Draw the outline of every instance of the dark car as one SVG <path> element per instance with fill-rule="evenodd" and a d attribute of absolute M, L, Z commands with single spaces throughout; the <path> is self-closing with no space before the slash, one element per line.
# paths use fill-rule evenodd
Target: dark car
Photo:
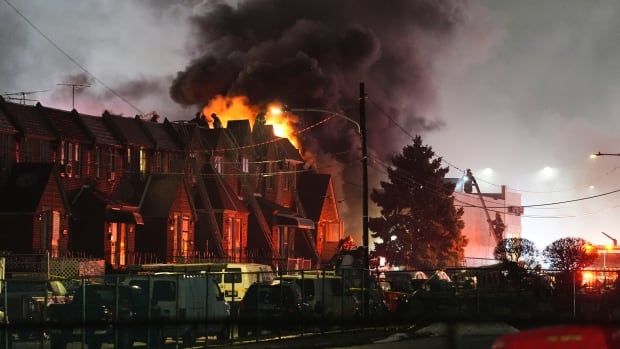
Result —
<path fill-rule="evenodd" d="M 52 304 L 49 308 L 49 315 L 51 349 L 65 348 L 68 342 L 85 340 L 89 349 L 100 348 L 103 342 L 117 343 L 120 348 L 130 348 L 135 340 L 143 340 L 141 332 L 132 327 L 130 323 L 142 320 L 147 308 L 140 288 L 135 286 L 121 285 L 91 284 L 78 288 L 71 302 L 64 304 Z"/>
<path fill-rule="evenodd" d="M 43 337 L 44 333 L 43 328 L 39 325 L 43 323 L 46 304 L 63 300 L 67 293 L 62 283 L 58 281 L 24 280 L 20 279 L 13 279 L 6 282 L 6 289 L 7 293 L 6 298 L 8 302 L 7 309 L 8 307 L 7 317 L 11 319 L 11 322 L 17 330 L 15 332 L 18 336 L 20 340 L 39 339 Z M 0 308 L 5 309 L 4 305 L 5 297 L 4 293 L 0 293 Z"/>
<path fill-rule="evenodd" d="M 239 336 L 243 337 L 247 336 L 251 333 L 258 335 L 263 330 L 268 330 L 272 332 L 291 330 L 300 325 L 304 320 L 308 319 L 313 315 L 309 305 L 304 303 L 301 290 L 297 284 L 293 281 L 281 281 L 269 285 L 254 283 L 247 291 L 240 305 L 239 314 Z"/>

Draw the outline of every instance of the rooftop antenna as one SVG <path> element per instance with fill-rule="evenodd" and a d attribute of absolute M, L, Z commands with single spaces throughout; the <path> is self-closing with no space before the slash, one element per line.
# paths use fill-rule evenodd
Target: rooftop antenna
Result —
<path fill-rule="evenodd" d="M 88 84 L 68 83 L 59 83 L 55 85 L 62 86 L 70 86 L 72 89 L 72 109 L 75 109 L 75 93 L 76 87 L 79 88 L 87 88 L 92 86 Z"/>
<path fill-rule="evenodd" d="M 26 101 L 32 102 L 36 102 L 38 100 L 34 99 L 30 99 L 25 97 L 28 95 L 49 91 L 49 89 L 46 90 L 28 91 L 23 91 L 11 93 L 4 93 L 3 96 L 6 96 L 8 100 L 17 101 L 21 103 L 19 104 L 26 104 Z"/>

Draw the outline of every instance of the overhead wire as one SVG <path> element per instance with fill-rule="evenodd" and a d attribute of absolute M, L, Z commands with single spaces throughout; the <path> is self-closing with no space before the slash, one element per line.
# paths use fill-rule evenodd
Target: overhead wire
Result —
<path fill-rule="evenodd" d="M 372 105 L 403 133 L 413 140 L 415 137 L 402 126 L 401 124 L 396 121 L 396 118 L 379 106 L 372 98 L 368 98 Z M 505 186 L 512 191 L 517 192 L 533 194 L 551 194 L 555 193 L 564 192 L 574 191 L 578 188 L 556 190 L 548 191 L 540 191 L 520 189 L 514 188 L 509 186 Z M 452 168 L 462 173 L 466 173 L 466 171 L 447 160 L 443 156 L 439 156 L 440 160 L 447 165 Z M 476 179 L 487 184 L 497 187 L 502 187 L 503 185 L 491 182 L 487 180 L 480 178 L 476 178 Z M 616 167 L 609 171 L 605 174 L 599 177 L 600 178 L 608 175 L 618 169 L 620 166 L 616 166 Z"/>
<path fill-rule="evenodd" d="M 513 213 L 507 210 L 511 206 L 507 206 L 487 206 L 486 209 L 491 212 L 505 214 L 527 218 L 551 218 L 555 219 L 562 218 L 575 218 L 579 216 L 575 215 L 521 215 Z M 410 174 L 406 176 L 393 170 L 391 174 L 398 179 L 406 181 L 413 184 L 421 185 L 428 189 L 430 187 L 435 193 L 439 193 L 438 189 L 433 189 L 430 183 L 421 181 L 414 178 L 411 173 L 401 169 L 401 171 Z M 372 168 L 390 176 L 390 173 L 384 170 L 372 166 L 376 163 L 387 169 L 392 169 L 391 167 L 379 159 L 372 159 L 376 162 L 370 164 Z M 455 201 L 460 203 L 464 207 L 470 207 L 484 209 L 483 206 L 470 203 L 471 202 L 464 201 L 454 197 Z M 455 204 L 455 206 L 462 206 L 458 204 Z M 501 209 L 505 210 L 507 211 L 498 211 Z M 528 206 L 520 206 L 524 208 Z"/>

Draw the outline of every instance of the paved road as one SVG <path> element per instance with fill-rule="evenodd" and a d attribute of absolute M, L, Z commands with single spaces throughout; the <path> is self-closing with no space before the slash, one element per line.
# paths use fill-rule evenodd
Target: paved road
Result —
<path fill-rule="evenodd" d="M 281 339 L 275 337 L 257 342 L 249 340 L 243 343 L 236 341 L 234 348 L 260 349 L 321 348 L 343 348 L 384 349 L 392 348 L 435 349 L 490 349 L 495 338 L 505 333 L 513 332 L 514 328 L 504 324 L 484 324 L 469 324 L 459 325 L 454 331 L 442 324 L 434 324 L 426 327 L 413 330 L 376 328 L 360 331 L 338 332 L 300 336 L 286 336 Z M 49 342 L 45 341 L 42 347 L 40 342 L 16 343 L 13 349 L 22 349 L 49 348 Z M 220 342 L 209 340 L 209 347 L 234 347 Z M 81 348 L 81 343 L 72 343 L 66 349 L 76 349 Z M 200 338 L 195 348 L 204 348 L 204 338 Z M 177 348 L 169 339 L 165 348 Z M 114 348 L 109 344 L 105 344 L 102 349 Z M 135 347 L 146 348 L 144 344 L 137 343 Z"/>

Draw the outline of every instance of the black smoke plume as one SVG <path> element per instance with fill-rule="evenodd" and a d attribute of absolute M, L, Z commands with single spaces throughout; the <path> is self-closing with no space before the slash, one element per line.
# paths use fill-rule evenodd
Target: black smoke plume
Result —
<path fill-rule="evenodd" d="M 170 90 L 172 98 L 180 104 L 201 106 L 216 95 L 246 95 L 254 105 L 277 100 L 295 107 L 314 107 L 343 112 L 357 119 L 359 99 L 358 83 L 364 80 L 371 102 L 367 107 L 370 153 L 383 158 L 398 150 L 409 141 L 378 109 L 388 113 L 413 134 L 436 128 L 440 123 L 427 120 L 425 116 L 431 114 L 435 105 L 436 92 L 433 86 L 433 62 L 462 23 L 468 1 L 404 0 L 379 1 L 371 0 L 325 0 L 303 1 L 277 0 L 252 0 L 239 3 L 236 7 L 223 3 L 209 7 L 205 12 L 192 18 L 195 31 L 195 41 L 192 49 L 197 57 L 176 77 Z M 317 128 L 302 139 L 303 147 L 317 155 L 319 166 L 324 158 L 323 172 L 332 172 L 337 180 L 337 189 L 347 205 L 345 216 L 348 232 L 357 234 L 360 228 L 359 201 L 359 136 L 345 120 L 337 119 L 327 127 Z M 312 124 L 326 116 L 308 113 L 302 115 L 304 125 Z M 354 178 L 343 182 L 343 178 Z"/>

